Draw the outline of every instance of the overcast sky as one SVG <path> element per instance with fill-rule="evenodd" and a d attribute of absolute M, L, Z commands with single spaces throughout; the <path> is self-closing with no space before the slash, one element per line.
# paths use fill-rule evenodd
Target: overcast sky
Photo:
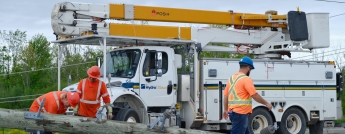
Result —
<path fill-rule="evenodd" d="M 212 0 L 216 2 L 209 0 L 169 0 L 171 1 L 163 0 L 100 0 L 96 2 L 95 0 L 73 0 L 69 2 L 100 3 L 98 4 L 119 3 L 125 3 L 139 5 L 146 5 L 170 7 L 183 8 L 188 8 L 210 10 L 215 10 L 224 11 L 233 10 L 234 12 L 263 13 L 268 10 L 274 10 L 278 11 L 278 14 L 285 14 L 290 10 L 295 10 L 298 5 L 303 12 L 328 12 L 332 16 L 345 13 L 344 6 L 345 8 L 345 3 L 338 3 L 321 1 L 311 0 Z M 51 41 L 55 40 L 51 26 L 51 12 L 55 3 L 67 1 L 65 0 L 2 0 L 0 6 L 0 14 L 1 18 L 0 25 L 0 30 L 14 30 L 18 29 L 26 31 L 29 39 L 35 34 L 42 33 Z M 345 15 L 330 18 L 330 31 L 331 41 L 345 40 Z M 345 2 L 345 0 L 339 0 L 337 1 Z M 150 23 L 151 24 L 158 24 L 156 23 Z M 171 25 L 178 25 L 176 24 L 170 24 Z"/>

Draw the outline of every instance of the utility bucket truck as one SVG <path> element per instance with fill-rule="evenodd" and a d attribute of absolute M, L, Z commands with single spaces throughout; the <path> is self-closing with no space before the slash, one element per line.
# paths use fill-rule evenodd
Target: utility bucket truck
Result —
<path fill-rule="evenodd" d="M 176 126 L 180 127 L 214 131 L 219 130 L 231 130 L 231 121 L 223 119 L 223 91 L 228 78 L 239 70 L 239 59 L 215 58 L 200 58 L 201 52 L 227 52 L 231 54 L 237 54 L 244 49 L 244 54 L 254 55 L 254 64 L 255 68 L 250 75 L 259 94 L 274 106 L 270 112 L 262 105 L 253 100 L 253 112 L 249 118 L 249 126 L 251 131 L 258 133 L 268 126 L 277 123 L 279 133 L 304 133 L 308 125 L 311 133 L 322 130 L 325 123 L 342 118 L 341 98 L 342 94 L 342 75 L 336 72 L 336 68 L 333 61 L 304 61 L 284 60 L 282 56 L 291 56 L 291 52 L 309 52 L 313 49 L 326 48 L 330 46 L 328 13 L 305 13 L 301 11 L 291 11 L 284 15 L 279 15 L 274 11 L 269 11 L 264 14 L 259 14 L 211 11 L 160 7 L 140 6 L 128 4 L 99 4 L 64 2 L 55 5 L 52 14 L 52 27 L 58 39 L 53 43 L 59 43 L 59 50 L 69 44 L 94 45 L 100 45 L 103 50 L 103 61 L 100 65 L 102 76 L 100 80 L 104 81 L 107 85 L 113 107 L 114 120 L 129 121 L 148 124 L 148 129 L 158 124 L 163 128 Z M 233 25 L 235 29 L 199 28 L 126 24 L 106 23 L 106 19 L 178 22 Z M 63 88 L 63 90 L 75 91 L 78 83 Z M 189 72 L 179 73 L 178 69 L 185 68 L 187 63 L 190 68 Z M 117 48 L 106 53 L 106 46 L 112 46 Z M 228 44 L 228 46 L 213 44 Z M 61 65 L 59 61 L 59 74 Z"/>

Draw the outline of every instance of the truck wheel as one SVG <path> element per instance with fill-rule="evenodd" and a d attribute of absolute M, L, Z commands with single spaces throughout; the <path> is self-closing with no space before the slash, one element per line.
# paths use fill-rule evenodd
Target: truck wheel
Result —
<path fill-rule="evenodd" d="M 265 128 L 269 125 L 273 125 L 273 120 L 269 112 L 264 108 L 260 108 L 262 107 L 254 109 L 253 113 L 249 116 L 248 121 L 249 119 L 249 126 L 248 126 L 251 133 L 260 133 L 261 130 Z"/>
<path fill-rule="evenodd" d="M 116 115 L 114 120 L 122 121 L 133 122 L 140 123 L 140 120 L 138 114 L 135 110 L 131 109 L 122 109 L 116 114 L 118 115 Z"/>
<path fill-rule="evenodd" d="M 285 133 L 301 134 L 305 134 L 306 128 L 306 119 L 302 111 L 297 108 L 292 108 L 288 110 L 283 114 L 283 115 L 279 126 L 278 133 L 287 134 Z"/>

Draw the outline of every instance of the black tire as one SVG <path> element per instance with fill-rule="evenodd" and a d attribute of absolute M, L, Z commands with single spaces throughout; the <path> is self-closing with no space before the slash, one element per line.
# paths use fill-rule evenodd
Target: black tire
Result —
<path fill-rule="evenodd" d="M 291 108 L 284 112 L 284 113 L 282 117 L 280 124 L 279 122 L 279 127 L 277 131 L 278 134 L 287 134 L 291 133 L 298 134 L 305 134 L 306 128 L 306 120 L 305 116 L 301 110 L 297 108 Z M 291 122 L 290 121 L 297 122 L 297 124 L 297 125 Z M 288 128 L 292 129 L 289 132 Z M 301 124 L 299 125 L 298 124 L 299 122 Z M 301 127 L 299 129 L 298 125 L 299 126 Z M 288 122 L 289 121 L 289 124 Z"/>
<path fill-rule="evenodd" d="M 133 121 L 133 119 L 138 123 L 140 123 L 140 119 L 138 114 L 135 110 L 131 109 L 120 109 L 118 113 L 117 113 L 115 117 L 113 117 L 113 120 L 123 121 L 127 121 L 130 117 Z"/>
<path fill-rule="evenodd" d="M 312 134 L 323 134 L 324 122 L 325 121 L 317 121 L 316 124 L 311 125 L 307 126 L 309 127 L 309 133 Z"/>
<path fill-rule="evenodd" d="M 273 119 L 271 115 L 268 111 L 267 109 L 260 107 L 254 109 L 252 114 L 249 116 L 248 121 L 248 126 L 251 133 L 260 133 L 261 130 L 265 128 L 269 125 L 273 125 Z"/>

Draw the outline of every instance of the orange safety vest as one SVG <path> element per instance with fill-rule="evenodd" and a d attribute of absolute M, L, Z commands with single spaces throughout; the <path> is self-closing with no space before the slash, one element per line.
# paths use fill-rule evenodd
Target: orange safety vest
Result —
<path fill-rule="evenodd" d="M 80 90 L 77 90 L 77 92 L 82 94 L 80 101 L 80 104 L 78 105 L 77 112 L 80 115 L 88 117 L 95 117 L 97 112 L 97 109 L 100 105 L 100 97 L 104 97 L 108 95 L 108 93 L 105 93 L 101 95 L 101 91 L 102 83 L 104 83 L 100 80 L 97 81 L 99 82 L 98 85 L 96 95 L 91 93 L 92 92 L 85 92 L 85 86 L 87 86 L 86 83 L 86 79 L 83 79 L 82 82 L 81 92 Z M 94 97 L 96 98 L 91 100 L 90 99 L 86 99 L 85 100 L 85 96 L 87 96 L 86 98 L 90 98 L 89 96 L 93 96 L 91 98 L 95 98 Z"/>
<path fill-rule="evenodd" d="M 247 77 L 246 75 L 242 74 L 238 76 L 234 82 L 233 79 L 234 76 L 233 75 L 230 79 L 230 85 L 231 85 L 229 89 L 228 96 L 228 107 L 231 108 L 245 106 L 252 106 L 252 100 L 250 96 L 249 96 L 246 98 L 242 98 L 238 96 L 237 91 L 235 88 L 236 83 L 241 79 Z"/>
<path fill-rule="evenodd" d="M 100 104 L 100 95 L 102 83 L 103 82 L 99 80 L 99 83 L 97 91 L 96 99 L 94 100 L 86 100 L 84 99 L 85 91 L 84 93 L 85 87 L 86 79 L 83 79 L 82 85 L 82 89 L 81 94 L 82 92 L 82 98 L 81 96 L 80 102 L 82 102 L 88 104 Z M 107 93 L 103 95 L 101 96 L 105 96 L 109 94 Z"/>
<path fill-rule="evenodd" d="M 41 110 L 42 113 L 54 113 L 61 114 L 60 106 L 60 102 L 58 96 L 58 94 L 59 94 L 63 93 L 61 91 L 57 93 L 57 91 L 53 91 L 55 92 L 50 92 L 53 94 L 55 102 L 56 102 L 57 106 L 57 107 L 56 111 L 47 111 L 47 108 L 48 110 L 50 106 L 51 108 L 51 99 L 54 99 L 49 97 L 50 93 L 44 95 L 39 97 L 36 100 L 35 98 L 36 103 L 35 105 L 35 101 L 30 108 L 30 111 L 37 112 L 38 112 L 40 106 L 43 99 L 43 98 L 47 98 L 46 99 L 43 106 Z"/>

